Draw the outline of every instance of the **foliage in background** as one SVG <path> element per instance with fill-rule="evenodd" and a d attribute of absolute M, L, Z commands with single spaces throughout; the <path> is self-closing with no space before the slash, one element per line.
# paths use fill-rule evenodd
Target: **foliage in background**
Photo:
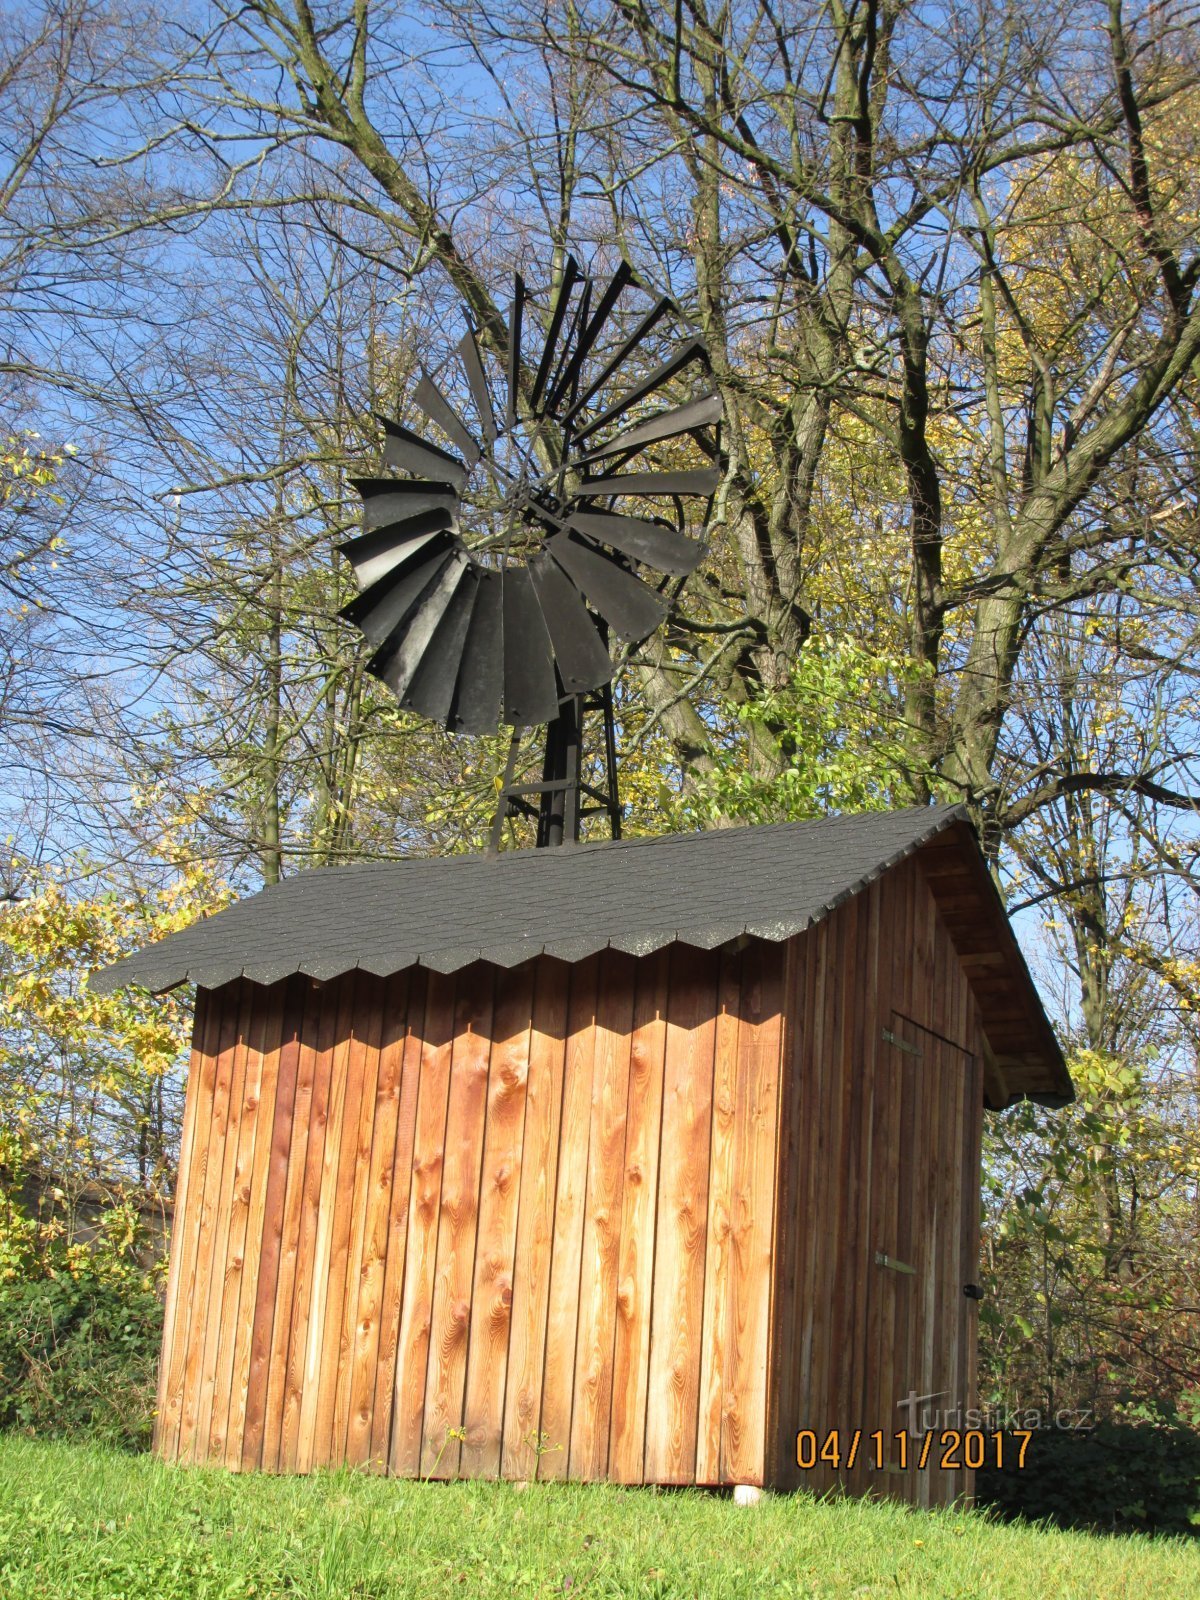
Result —
<path fill-rule="evenodd" d="M 0 1215 L 7 1213 L 9 1238 L 0 1283 L 0 1427 L 33 1436 L 68 1438 L 85 1436 L 126 1449 L 145 1449 L 151 1438 L 162 1327 L 162 1282 L 165 1266 L 152 1241 L 143 1237 L 142 1216 L 131 1198 L 105 1207 L 90 1240 L 74 1239 L 63 1224 L 39 1226 L 28 1216 L 25 1230 L 11 1226 L 16 1203 L 10 1194 L 0 1201 Z"/>
<path fill-rule="evenodd" d="M 913 754 L 912 728 L 906 723 L 904 704 L 916 681 L 926 670 L 903 655 L 879 653 L 851 637 L 837 638 L 821 633 L 809 638 L 785 686 L 764 692 L 735 709 L 734 724 L 767 727 L 785 762 L 764 771 L 753 759 L 753 742 L 742 738 L 716 746 L 714 764 L 682 795 L 679 809 L 684 826 L 710 826 L 726 821 L 751 824 L 814 818 L 836 812 L 874 811 L 913 803 L 919 784 L 928 784 L 934 776 Z"/>
<path fill-rule="evenodd" d="M 177 828 L 169 827 L 158 843 L 178 871 L 162 888 L 125 894 L 88 884 L 87 863 L 69 872 L 9 861 L 23 894 L 0 910 L 0 1427 L 64 1437 L 84 1433 L 130 1449 L 149 1443 L 162 1319 L 163 1245 L 175 1183 L 182 1054 L 190 1035 L 191 1007 L 186 993 L 155 997 L 129 989 L 101 997 L 88 986 L 88 975 L 142 944 L 178 929 L 227 902 L 228 891 Z"/>
<path fill-rule="evenodd" d="M 192 856 L 188 838 L 170 824 L 157 841 L 163 855 L 177 864 L 173 877 L 159 888 L 104 889 L 102 876 L 85 862 L 44 869 L 12 859 L 9 865 L 22 890 L 0 910 L 0 1168 L 4 1183 L 48 1181 L 51 1212 L 62 1210 L 70 1217 L 81 1194 L 90 1186 L 115 1194 L 131 1188 L 145 1198 L 170 1195 L 174 1184 L 182 1053 L 190 1037 L 191 1007 L 187 990 L 159 997 L 128 989 L 100 996 L 87 984 L 90 973 L 226 904 L 230 893 L 209 863 Z M 6 1244 L 0 1235 L 0 1273 Z"/>
<path fill-rule="evenodd" d="M 1150 1421 L 1099 1424 L 1093 1428 L 1052 1428 L 1036 1432 L 1027 1447 L 1024 1467 L 1019 1471 L 982 1470 L 977 1476 L 978 1500 L 1004 1517 L 1048 1521 L 1058 1527 L 1086 1529 L 1106 1533 L 1173 1533 L 1193 1535 L 1200 1531 L 1200 1434 L 1191 1428 Z"/>

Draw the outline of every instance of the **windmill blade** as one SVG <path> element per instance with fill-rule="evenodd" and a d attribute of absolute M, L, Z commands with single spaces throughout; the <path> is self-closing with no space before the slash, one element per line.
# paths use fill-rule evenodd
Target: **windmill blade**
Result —
<path fill-rule="evenodd" d="M 498 431 L 482 360 L 474 331 L 469 328 L 457 348 L 479 416 L 482 431 L 489 444 L 493 444 L 498 437 Z"/>
<path fill-rule="evenodd" d="M 464 463 L 452 454 L 429 442 L 394 420 L 379 415 L 378 419 L 385 431 L 384 461 L 390 469 L 408 471 L 430 480 L 443 482 L 460 491 L 466 482 L 467 469 Z"/>
<path fill-rule="evenodd" d="M 667 601 L 609 556 L 589 547 L 570 534 L 557 534 L 548 539 L 546 548 L 558 564 L 620 637 L 633 644 L 644 639 L 660 625 L 668 610 Z"/>
<path fill-rule="evenodd" d="M 659 524 L 614 513 L 596 512 L 578 512 L 569 517 L 568 526 L 603 544 L 609 545 L 658 572 L 685 577 L 697 568 L 703 556 L 704 547 L 674 530 Z"/>
<path fill-rule="evenodd" d="M 547 386 L 547 396 L 544 409 L 547 414 L 553 413 L 564 369 L 571 360 L 581 332 L 589 320 L 592 286 L 590 278 L 584 277 L 581 296 L 571 317 L 570 325 L 565 336 L 561 341 L 561 347 L 552 377 Z"/>
<path fill-rule="evenodd" d="M 574 256 L 568 255 L 563 274 L 554 302 L 543 351 L 530 396 L 531 409 L 536 412 L 540 397 L 550 372 L 563 322 L 571 293 L 580 276 L 580 270 Z"/>
<path fill-rule="evenodd" d="M 612 678 L 613 664 L 606 645 L 600 636 L 595 619 L 588 611 L 579 592 L 563 570 L 543 553 L 530 562 L 529 570 L 537 597 L 552 643 L 557 667 L 564 691 L 578 693 L 597 688 Z"/>
<path fill-rule="evenodd" d="M 581 465 L 626 452 L 632 455 L 647 444 L 691 433 L 703 426 L 719 421 L 724 407 L 720 395 L 715 392 L 628 428 L 606 443 L 593 449 L 588 455 L 580 458 Z"/>
<path fill-rule="evenodd" d="M 499 726 L 503 670 L 503 586 L 500 572 L 488 569 L 477 569 L 478 585 L 460 663 L 453 704 L 447 722 L 450 731 L 481 735 L 495 733 Z"/>
<path fill-rule="evenodd" d="M 574 418 L 604 386 L 641 342 L 665 315 L 673 309 L 673 302 L 665 296 L 659 299 L 606 364 L 602 370 L 585 391 L 573 404 L 562 420 L 564 424 L 571 422 Z"/>
<path fill-rule="evenodd" d="M 593 315 L 586 321 L 570 360 L 555 384 L 547 406 L 553 410 L 576 381 L 587 357 L 623 290 L 637 281 L 632 269 L 623 259 L 604 292 Z"/>
<path fill-rule="evenodd" d="M 389 524 L 335 546 L 351 564 L 360 590 L 366 590 L 385 576 L 408 564 L 440 535 L 449 531 L 450 521 L 448 514 L 438 510 L 419 515 L 401 524 Z"/>
<path fill-rule="evenodd" d="M 517 728 L 551 721 L 558 714 L 559 698 L 552 645 L 528 568 L 510 565 L 503 573 L 503 630 L 504 634 L 503 719 Z"/>
<path fill-rule="evenodd" d="M 715 492 L 720 480 L 720 472 L 713 468 L 668 472 L 647 472 L 615 475 L 605 478 L 584 480 L 577 492 L 577 498 L 591 498 L 620 495 L 677 495 L 690 494 L 706 496 Z"/>
<path fill-rule="evenodd" d="M 649 375 L 624 393 L 598 417 L 577 432 L 576 439 L 581 441 L 617 418 L 631 407 L 655 392 L 694 361 L 707 359 L 703 341 L 697 338 L 685 342 Z"/>
<path fill-rule="evenodd" d="M 509 319 L 508 340 L 506 426 L 510 431 L 515 427 L 517 419 L 517 403 L 521 366 L 521 349 L 523 314 L 526 295 L 524 281 L 520 273 L 515 273 L 513 301 Z"/>
<path fill-rule="evenodd" d="M 364 500 L 364 530 L 369 532 L 387 525 L 399 524 L 417 515 L 435 510 L 443 510 L 452 516 L 458 503 L 453 488 L 447 483 L 419 483 L 387 478 L 351 478 L 350 483 Z"/>
<path fill-rule="evenodd" d="M 437 628 L 469 570 L 469 558 L 464 550 L 457 549 L 424 594 L 419 607 L 406 627 L 396 631 L 370 662 L 368 667 L 386 683 L 403 703 L 408 687 L 435 635 Z"/>
<path fill-rule="evenodd" d="M 445 724 L 449 716 L 479 585 L 479 570 L 469 565 L 445 609 L 401 700 L 403 706 L 432 721 Z"/>
<path fill-rule="evenodd" d="M 398 580 L 388 577 L 373 585 L 340 610 L 339 615 L 357 626 L 375 649 L 380 652 L 400 632 L 451 559 L 455 549 L 446 541 Z M 370 664 L 370 670 L 376 672 L 375 664 Z"/>
<path fill-rule="evenodd" d="M 416 387 L 413 394 L 414 403 L 452 439 L 462 453 L 467 469 L 473 468 L 480 460 L 481 454 L 479 447 L 464 423 L 445 396 L 432 379 L 425 374 Z"/>

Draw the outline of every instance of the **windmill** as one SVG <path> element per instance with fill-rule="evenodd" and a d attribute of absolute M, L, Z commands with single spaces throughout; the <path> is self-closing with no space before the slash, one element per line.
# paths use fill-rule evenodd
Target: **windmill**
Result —
<path fill-rule="evenodd" d="M 391 688 L 401 706 L 455 732 L 481 735 L 514 730 L 491 839 L 495 849 L 507 816 L 534 817 L 538 846 L 578 840 L 583 817 L 605 814 L 613 837 L 620 837 L 612 683 L 616 665 L 611 640 L 633 647 L 656 630 L 704 548 L 688 531 L 706 520 L 717 484 L 721 398 L 712 388 L 704 343 L 688 334 L 671 298 L 651 295 L 649 307 L 630 310 L 630 297 L 646 290 L 624 262 L 601 289 L 569 257 L 543 320 L 519 273 L 502 337 L 486 340 L 468 316 L 465 333 L 436 374 L 423 370 L 411 398 L 427 426 L 423 433 L 383 417 L 385 476 L 351 480 L 363 501 L 363 532 L 338 547 L 352 564 L 360 592 L 340 613 L 364 634 L 372 650 L 367 669 Z M 522 730 L 545 727 L 541 782 L 517 781 Z M 604 787 L 585 781 L 585 728 L 599 715 Z"/>

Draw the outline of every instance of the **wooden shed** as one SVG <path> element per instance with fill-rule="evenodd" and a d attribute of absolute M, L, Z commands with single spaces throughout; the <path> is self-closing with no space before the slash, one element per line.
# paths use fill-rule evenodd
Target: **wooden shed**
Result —
<path fill-rule="evenodd" d="M 167 1300 L 155 1448 L 164 1459 L 291 1472 L 348 1462 L 407 1476 L 604 1479 L 625 1483 L 848 1486 L 938 1504 L 970 1490 L 968 1470 L 899 1465 L 897 1431 L 947 1422 L 974 1404 L 977 1252 L 982 1111 L 1027 1096 L 1052 1106 L 1071 1099 L 1071 1082 L 963 810 L 941 807 L 559 849 L 327 868 L 291 878 L 105 971 L 98 985 L 199 986 Z M 841 1459 L 797 1465 L 797 1431 L 840 1436 Z M 881 1469 L 867 1446 L 847 1464 L 854 1429 L 888 1440 Z M 933 1396 L 919 1418 L 906 1399 Z"/>

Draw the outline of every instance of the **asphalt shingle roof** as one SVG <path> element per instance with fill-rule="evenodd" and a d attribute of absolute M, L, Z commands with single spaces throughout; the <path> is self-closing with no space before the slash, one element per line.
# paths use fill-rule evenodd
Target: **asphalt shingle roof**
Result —
<path fill-rule="evenodd" d="M 370 863 L 315 870 L 286 879 L 93 975 L 93 987 L 103 994 L 130 983 L 161 991 L 189 980 L 210 989 L 242 976 L 266 985 L 296 972 L 326 981 L 356 967 L 382 977 L 416 963 L 445 974 L 482 958 L 507 968 L 542 953 L 575 962 L 606 946 L 643 955 L 675 941 L 710 949 L 744 933 L 777 942 L 805 929 L 944 829 L 966 818 L 961 806 L 941 806 L 548 849 Z"/>

